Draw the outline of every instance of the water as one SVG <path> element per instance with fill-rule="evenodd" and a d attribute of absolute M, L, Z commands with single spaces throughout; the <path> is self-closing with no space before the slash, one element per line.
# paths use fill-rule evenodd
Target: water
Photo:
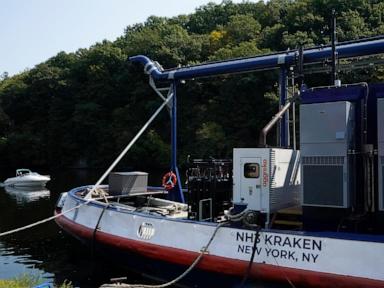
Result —
<path fill-rule="evenodd" d="M 127 283 L 148 283 L 148 280 L 144 279 L 139 275 L 125 270 L 109 261 L 103 260 L 92 255 L 91 251 L 78 241 L 61 231 L 53 220 L 28 230 L 0 238 L 0 279 L 8 279 L 27 273 L 39 276 L 49 282 L 61 285 L 65 280 L 70 281 L 75 287 L 88 288 L 98 287 L 102 284 L 109 283 L 111 278 L 127 277 Z M 0 232 L 6 231 L 29 224 L 42 219 L 52 216 L 55 205 L 60 193 L 76 187 L 95 183 L 104 171 L 77 169 L 79 170 L 53 171 L 37 170 L 41 174 L 50 174 L 52 179 L 47 185 L 46 189 L 40 189 L 36 191 L 21 191 L 13 188 L 0 187 Z M 162 172 L 154 171 L 148 175 L 150 185 L 159 186 Z M 4 181 L 6 178 L 14 176 L 15 171 L 0 171 L 0 181 Z M 271 287 L 290 287 L 286 285 L 267 285 L 258 283 L 246 287 L 256 287 L 260 288 Z"/>
<path fill-rule="evenodd" d="M 129 275 L 118 267 L 114 267 L 110 262 L 105 262 L 92 256 L 89 250 L 76 240 L 67 235 L 60 230 L 54 221 L 14 234 L 0 238 L 0 279 L 7 279 L 19 276 L 24 273 L 30 273 L 40 276 L 50 282 L 61 284 L 65 280 L 69 280 L 77 287 L 97 287 L 104 283 L 108 283 L 111 277 L 130 276 L 135 283 L 140 279 L 138 275 Z M 61 192 L 67 191 L 74 187 L 95 183 L 103 171 L 72 170 L 62 171 L 39 171 L 40 174 L 50 174 L 52 179 L 47 185 L 46 189 L 40 189 L 36 191 L 20 191 L 20 189 L 0 187 L 0 231 L 4 232 L 52 216 L 55 204 Z M 7 177 L 14 177 L 14 171 L 0 171 L 0 181 L 4 181 Z"/>

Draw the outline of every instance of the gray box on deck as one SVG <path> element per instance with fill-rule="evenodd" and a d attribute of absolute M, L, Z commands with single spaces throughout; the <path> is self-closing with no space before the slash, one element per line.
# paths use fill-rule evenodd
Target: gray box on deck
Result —
<path fill-rule="evenodd" d="M 148 173 L 135 171 L 136 172 L 114 172 L 109 175 L 109 195 L 136 195 L 143 194 L 147 193 L 148 179 Z"/>
<path fill-rule="evenodd" d="M 303 104 L 300 107 L 300 147 L 302 156 L 347 156 L 348 149 L 352 149 L 351 145 L 354 134 L 355 121 L 354 116 L 354 107 L 353 103 L 345 101 L 340 101 L 338 102 Z"/>
<path fill-rule="evenodd" d="M 350 206 L 350 202 L 352 190 L 352 182 L 354 177 L 352 164 L 348 156 L 348 150 L 353 149 L 354 139 L 355 120 L 354 118 L 355 112 L 353 103 L 346 101 L 305 104 L 301 105 L 300 110 L 300 141 L 302 173 L 302 198 L 304 206 L 332 207 L 337 208 L 346 208 Z"/>
<path fill-rule="evenodd" d="M 379 98 L 377 101 L 377 118 L 378 132 L 377 130 L 378 136 L 378 171 L 379 179 L 378 183 L 379 191 L 379 209 L 384 212 L 384 98 Z"/>

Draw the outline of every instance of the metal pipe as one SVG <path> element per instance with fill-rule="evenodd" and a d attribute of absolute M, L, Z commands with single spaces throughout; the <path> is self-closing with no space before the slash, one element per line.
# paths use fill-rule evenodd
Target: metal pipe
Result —
<path fill-rule="evenodd" d="M 331 39 L 332 47 L 332 70 L 331 81 L 331 85 L 336 85 L 337 75 L 337 55 L 336 46 L 337 42 L 336 27 L 336 12 L 334 8 L 332 11 L 332 35 Z"/>
<path fill-rule="evenodd" d="M 176 172 L 177 182 L 171 193 L 168 195 L 171 200 L 175 200 L 182 203 L 185 203 L 184 195 L 183 195 L 180 176 L 177 163 L 177 81 L 174 81 L 171 87 L 173 96 L 172 100 L 171 119 L 171 137 L 172 149 L 171 154 L 172 152 L 171 159 L 171 169 L 175 174 Z"/>
<path fill-rule="evenodd" d="M 298 50 L 298 60 L 297 58 L 298 64 L 298 68 L 297 66 L 298 72 L 298 79 L 299 91 L 301 91 L 305 89 L 304 84 L 304 63 L 304 51 L 302 46 L 300 46 Z"/>
<path fill-rule="evenodd" d="M 289 108 L 292 102 L 293 101 L 289 101 L 280 109 L 278 113 L 275 114 L 275 115 L 269 123 L 264 127 L 260 133 L 259 138 L 259 146 L 261 147 L 265 147 L 267 146 L 266 142 L 266 138 L 268 133 L 270 130 L 278 121 L 282 116 Z"/>
<path fill-rule="evenodd" d="M 293 150 L 297 150 L 296 137 L 296 104 L 295 100 L 292 104 L 292 132 L 293 146 Z M 295 82 L 294 73 L 292 70 L 291 79 L 292 91 L 292 95 L 290 96 L 294 97 L 295 93 Z"/>
<path fill-rule="evenodd" d="M 283 107 L 285 105 L 287 98 L 287 68 L 283 66 L 283 67 L 280 68 L 279 81 L 279 100 L 280 104 L 279 108 Z M 287 113 L 286 113 L 282 115 L 280 123 L 280 128 L 279 143 L 281 147 L 287 148 L 289 144 L 289 131 L 288 120 L 289 118 Z"/>
<path fill-rule="evenodd" d="M 177 164 L 177 106 L 176 108 L 177 103 L 176 98 L 177 100 L 177 90 L 176 86 L 177 84 L 175 80 L 171 87 L 173 96 L 172 102 L 171 117 L 171 168 L 174 172 L 175 171 Z"/>
<path fill-rule="evenodd" d="M 215 75 L 259 70 L 278 67 L 282 65 L 294 65 L 297 54 L 296 50 L 278 53 L 247 58 L 236 59 L 232 60 L 185 67 L 164 71 L 159 65 L 145 56 L 141 55 L 130 57 L 129 60 L 133 62 L 138 62 L 144 65 L 145 73 L 150 74 L 156 80 L 178 80 L 195 78 Z M 336 46 L 339 59 L 384 53 L 384 39 L 380 38 L 375 40 L 368 39 L 365 41 L 360 40 L 355 42 L 341 43 Z M 321 47 L 303 50 L 303 58 L 305 64 L 321 62 L 332 57 L 332 47 Z"/>

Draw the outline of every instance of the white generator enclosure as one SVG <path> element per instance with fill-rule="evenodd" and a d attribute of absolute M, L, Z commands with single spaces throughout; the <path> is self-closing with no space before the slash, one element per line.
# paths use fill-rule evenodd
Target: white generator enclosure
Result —
<path fill-rule="evenodd" d="M 247 203 L 249 209 L 269 214 L 273 213 L 280 209 L 299 205 L 300 199 L 300 178 L 299 151 L 295 151 L 290 149 L 268 148 L 235 148 L 233 152 L 233 201 Z"/>
<path fill-rule="evenodd" d="M 310 206 L 327 207 L 346 208 L 350 206 L 351 191 L 350 180 L 354 177 L 350 169 L 350 163 L 348 155 L 348 150 L 353 149 L 354 129 L 355 125 L 354 112 L 354 105 L 346 101 L 340 101 L 338 102 L 303 104 L 300 107 L 300 137 L 302 185 L 303 205 Z"/>
<path fill-rule="evenodd" d="M 378 124 L 377 122 L 378 128 L 378 166 L 379 190 L 379 206 L 380 210 L 384 210 L 384 98 L 379 98 L 377 101 L 377 116 Z"/>

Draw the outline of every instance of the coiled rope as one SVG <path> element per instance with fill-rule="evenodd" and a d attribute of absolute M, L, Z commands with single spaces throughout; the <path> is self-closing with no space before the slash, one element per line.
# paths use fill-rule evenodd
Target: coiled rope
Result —
<path fill-rule="evenodd" d="M 210 245 L 214 239 L 216 235 L 218 230 L 228 222 L 222 222 L 217 225 L 213 233 L 206 246 L 203 246 L 200 251 L 199 255 L 188 268 L 187 270 L 186 270 L 180 275 L 174 279 L 166 283 L 157 285 L 135 284 L 116 283 L 108 284 L 104 284 L 99 288 L 117 288 L 115 287 L 124 288 L 163 288 L 168 287 L 177 283 L 191 272 L 201 260 L 205 254 L 209 254 L 208 249 Z"/>

